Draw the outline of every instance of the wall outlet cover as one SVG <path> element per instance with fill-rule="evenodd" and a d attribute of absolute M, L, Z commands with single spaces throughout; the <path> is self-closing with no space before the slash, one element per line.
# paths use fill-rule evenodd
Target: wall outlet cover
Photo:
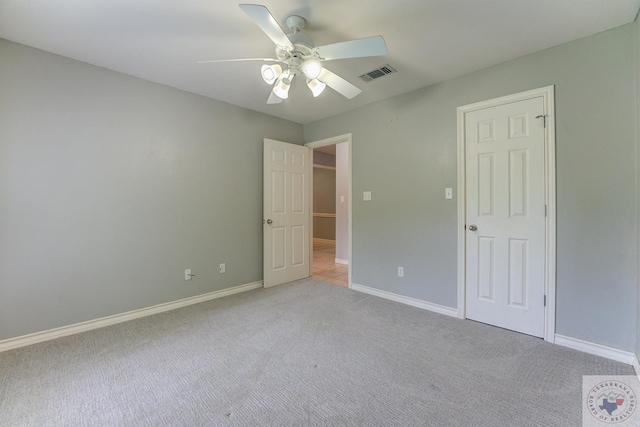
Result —
<path fill-rule="evenodd" d="M 445 191 L 445 198 L 448 199 L 452 199 L 453 197 L 453 193 L 452 188 L 446 188 Z"/>

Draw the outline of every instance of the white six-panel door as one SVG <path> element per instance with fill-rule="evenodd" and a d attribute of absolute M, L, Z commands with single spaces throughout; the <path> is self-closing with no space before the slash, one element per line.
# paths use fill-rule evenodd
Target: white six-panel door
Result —
<path fill-rule="evenodd" d="M 544 303 L 545 281 L 545 144 L 544 121 L 539 116 L 544 114 L 543 97 L 539 97 L 465 113 L 466 176 L 466 318 L 540 337 L 544 335 L 545 319 Z"/>
<path fill-rule="evenodd" d="M 307 147 L 273 140 L 264 139 L 264 172 L 263 227 L 264 251 L 263 264 L 264 286 L 268 287 L 307 277 L 309 276 L 310 267 L 309 244 L 310 226 L 309 203 L 310 149 Z"/>

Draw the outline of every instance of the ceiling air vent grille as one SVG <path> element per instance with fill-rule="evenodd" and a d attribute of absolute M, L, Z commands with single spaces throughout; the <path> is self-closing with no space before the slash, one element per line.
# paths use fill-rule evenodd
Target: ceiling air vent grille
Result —
<path fill-rule="evenodd" d="M 385 63 L 385 65 L 379 68 L 363 74 L 358 76 L 361 80 L 365 82 L 369 82 L 376 79 L 395 72 L 397 71 L 389 65 Z"/>

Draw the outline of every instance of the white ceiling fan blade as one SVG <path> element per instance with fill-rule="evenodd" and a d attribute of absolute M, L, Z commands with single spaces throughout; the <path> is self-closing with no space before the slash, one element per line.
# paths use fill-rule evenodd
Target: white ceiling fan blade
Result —
<path fill-rule="evenodd" d="M 342 78 L 335 74 L 325 68 L 323 68 L 318 79 L 345 97 L 351 99 L 361 93 L 361 89 L 348 82 Z"/>
<path fill-rule="evenodd" d="M 267 104 L 278 104 L 283 102 L 283 99 L 282 99 L 276 95 L 271 90 L 270 95 L 267 101 Z"/>
<path fill-rule="evenodd" d="M 293 50 L 293 45 L 283 30 L 276 21 L 265 6 L 253 4 L 240 4 L 239 6 L 262 30 L 277 46 L 289 50 Z"/>
<path fill-rule="evenodd" d="M 278 59 L 270 58 L 244 58 L 242 59 L 233 59 L 211 60 L 200 60 L 196 62 L 200 64 L 209 63 L 234 62 L 251 61 L 275 62 L 281 62 L 281 63 L 285 62 Z"/>
<path fill-rule="evenodd" d="M 383 36 L 374 36 L 371 37 L 332 44 L 328 45 L 320 46 L 315 49 L 321 59 L 328 60 L 374 56 L 383 56 L 387 54 L 387 48 Z"/>

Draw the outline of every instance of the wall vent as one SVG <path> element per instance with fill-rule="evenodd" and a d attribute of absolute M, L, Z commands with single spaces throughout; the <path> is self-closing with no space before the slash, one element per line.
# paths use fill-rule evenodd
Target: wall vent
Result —
<path fill-rule="evenodd" d="M 361 80 L 365 82 L 369 82 L 376 79 L 395 72 L 397 71 L 387 63 L 379 68 L 368 72 L 358 76 Z"/>

